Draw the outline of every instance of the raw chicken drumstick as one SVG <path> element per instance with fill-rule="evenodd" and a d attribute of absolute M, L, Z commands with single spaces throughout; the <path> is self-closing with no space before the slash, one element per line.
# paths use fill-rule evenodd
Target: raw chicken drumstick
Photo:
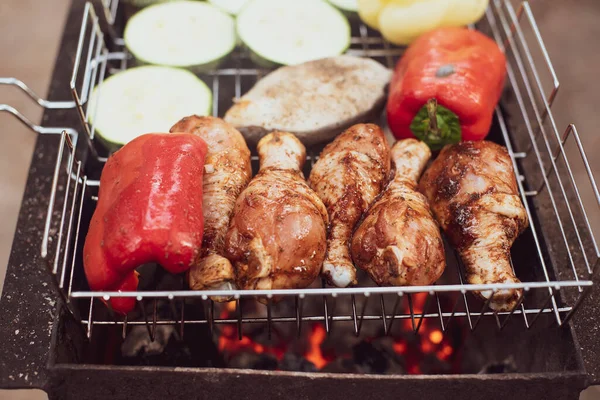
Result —
<path fill-rule="evenodd" d="M 224 256 L 224 241 L 237 197 L 247 185 L 251 178 L 250 152 L 242 135 L 233 127 L 219 118 L 209 117 L 190 116 L 182 119 L 171 128 L 171 132 L 189 132 L 201 137 L 208 144 L 208 152 L 205 163 L 205 172 L 203 178 L 203 203 L 204 231 L 202 247 L 199 259 L 194 263 L 188 273 L 188 279 L 191 290 L 219 289 L 233 289 L 235 274 L 230 262 Z M 216 297 L 215 300 L 227 300 Z"/>
<path fill-rule="evenodd" d="M 406 139 L 397 142 L 392 148 L 391 155 L 395 168 L 394 177 L 381 196 L 370 209 L 354 234 L 351 247 L 353 259 L 358 267 L 367 272 L 379 286 L 429 285 L 435 282 L 442 274 L 445 268 L 445 253 L 440 231 L 430 211 L 428 202 L 424 195 L 416 191 L 417 181 L 431 155 L 429 148 L 425 143 L 414 139 Z"/>
<path fill-rule="evenodd" d="M 349 244 L 355 225 L 386 184 L 390 168 L 389 147 L 382 131 L 378 126 L 371 124 L 359 124 L 351 127 L 340 135 L 322 151 L 320 158 L 311 171 L 309 183 L 323 201 L 327 209 L 330 220 L 327 239 L 327 253 L 322 272 L 330 284 L 340 287 L 356 284 L 356 271 L 350 255 Z"/>
<path fill-rule="evenodd" d="M 467 279 L 470 284 L 519 283 L 510 265 L 510 249 L 515 239 L 528 225 L 526 212 L 519 196 L 516 180 L 510 158 L 506 148 L 488 141 L 471 141 L 446 146 L 421 179 L 419 189 L 429 200 L 433 213 L 451 243 L 458 251 L 465 264 Z M 490 308 L 499 311 L 508 311 L 516 306 L 522 295 L 522 290 L 511 289 L 498 291 L 490 302 Z M 491 291 L 477 293 L 487 300 L 491 295 Z"/>
<path fill-rule="evenodd" d="M 260 167 L 259 172 L 239 197 L 235 206 L 235 211 L 226 238 L 227 257 L 233 262 L 237 277 L 236 281 L 239 289 L 269 289 L 304 288 L 311 284 L 318 275 L 323 261 L 326 249 L 326 234 L 327 212 L 321 200 L 309 187 L 300 171 L 306 159 L 305 147 L 293 134 L 281 132 L 274 132 L 262 138 L 258 144 Z"/>

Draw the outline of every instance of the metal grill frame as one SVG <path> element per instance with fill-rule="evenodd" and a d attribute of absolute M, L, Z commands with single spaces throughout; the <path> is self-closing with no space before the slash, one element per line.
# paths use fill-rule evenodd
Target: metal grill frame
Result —
<path fill-rule="evenodd" d="M 592 286 L 592 275 L 599 263 L 600 252 L 564 147 L 569 138 L 575 142 L 594 192 L 596 202 L 600 205 L 600 195 L 575 125 L 569 125 L 561 137 L 550 109 L 560 86 L 527 0 L 516 11 L 508 0 L 492 0 L 485 16 L 495 40 L 515 60 L 507 65 L 508 81 L 523 117 L 530 143 L 524 151 L 515 152 L 501 107 L 496 107 L 496 116 L 516 174 L 519 188 L 529 219 L 533 220 L 529 202 L 545 190 L 549 196 L 568 257 L 572 278 L 567 280 L 552 279 L 553 272 L 542 254 L 542 244 L 535 224 L 530 226 L 544 277 L 543 281 L 514 284 L 469 285 L 465 283 L 459 257 L 454 253 L 446 256 L 456 258 L 459 284 L 404 287 L 315 288 L 292 290 L 251 291 L 247 290 L 197 291 L 94 292 L 73 288 L 74 269 L 82 267 L 76 263 L 80 237 L 85 229 L 81 222 L 82 211 L 86 202 L 98 200 L 91 192 L 98 190 L 99 182 L 85 175 L 82 162 L 76 159 L 78 132 L 72 129 L 37 127 L 9 106 L 0 105 L 0 111 L 9 111 L 38 133 L 61 134 L 41 252 L 71 313 L 86 327 L 89 338 L 95 325 L 122 325 L 124 336 L 129 325 L 146 325 L 152 339 L 157 325 L 180 325 L 182 335 L 184 324 L 206 324 L 211 327 L 220 324 L 237 324 L 239 338 L 245 323 L 267 323 L 270 329 L 273 323 L 296 323 L 299 332 L 304 321 L 323 321 L 328 333 L 333 322 L 352 322 L 355 334 L 359 335 L 364 321 L 379 321 L 387 334 L 396 319 L 411 319 L 414 332 L 419 331 L 424 319 L 437 319 L 443 331 L 454 317 L 467 320 L 470 330 L 475 329 L 483 316 L 495 319 L 498 329 L 503 329 L 513 315 L 521 314 L 525 328 L 530 329 L 543 314 L 551 315 L 558 326 L 565 325 L 573 315 Z M 97 148 L 90 116 L 94 111 L 86 108 L 91 89 L 104 80 L 106 74 L 126 68 L 130 56 L 124 48 L 122 38 L 108 36 L 119 51 L 108 51 L 99 19 L 91 3 L 86 3 L 72 77 L 70 84 L 73 101 L 51 103 L 41 99 L 21 82 L 12 78 L 0 78 L 0 84 L 10 84 L 19 87 L 41 106 L 47 108 L 76 108 L 82 123 L 84 135 L 92 160 L 100 164 L 106 161 Z M 369 30 L 362 22 L 352 21 L 358 24 L 359 36 L 353 37 L 347 55 L 384 58 L 388 67 L 392 68 L 405 49 L 392 46 L 379 37 L 369 36 Z M 489 308 L 489 300 L 473 311 L 466 293 L 476 291 L 497 291 L 506 289 L 524 289 L 523 299 L 509 312 L 495 312 Z M 235 97 L 242 95 L 241 82 L 246 76 L 258 79 L 269 71 L 264 68 L 221 68 L 206 74 L 212 82 L 213 98 L 213 115 L 219 115 L 219 90 L 221 77 L 233 76 L 235 80 Z M 132 297 L 136 299 L 142 316 L 142 320 L 130 321 L 109 310 L 110 319 L 100 315 L 95 308 L 112 297 Z M 523 19 L 529 23 L 552 81 L 551 93 L 547 96 L 521 26 Z M 258 318 L 243 317 L 241 301 L 256 296 L 267 297 L 267 316 Z M 236 303 L 236 318 L 216 318 L 211 296 L 231 296 Z M 537 187 L 520 172 L 519 161 L 534 156 L 543 178 L 535 191 L 524 187 Z M 192 297 L 204 302 L 207 318 L 187 321 L 179 304 Z M 273 296 L 294 298 L 295 312 L 292 316 L 272 317 Z M 118 0 L 103 0 L 104 12 L 109 24 L 108 33 L 117 31 L 113 26 L 118 8 Z M 413 309 L 411 299 L 415 293 L 427 293 L 426 304 L 433 304 L 434 311 Z M 321 316 L 303 316 L 303 303 L 320 300 L 323 304 Z M 342 297 L 351 302 L 352 313 L 337 316 L 332 305 Z M 571 192 L 575 193 L 578 209 L 584 217 L 584 229 L 580 229 L 568 199 Z M 171 302 L 172 317 L 164 320 L 157 315 L 157 301 Z M 440 296 L 447 293 L 459 294 L 450 312 L 442 310 Z M 368 298 L 379 296 L 380 314 L 365 314 Z M 536 306 L 527 305 L 526 300 L 532 292 L 544 293 L 544 300 Z M 568 305 L 559 294 L 571 288 L 579 293 Z M 249 58 L 248 51 L 238 45 L 232 57 L 240 60 Z M 395 295 L 396 299 L 390 313 L 386 308 L 384 296 Z M 593 253 L 589 258 L 584 245 L 585 237 L 593 244 Z M 561 159 L 567 170 L 565 183 L 557 165 Z M 82 316 L 77 303 L 86 302 L 87 315 Z M 565 204 L 570 224 L 563 224 L 564 212 L 559 211 Z M 550 183 L 551 176 L 558 180 L 559 190 L 553 189 Z M 405 298 L 409 306 L 407 312 L 399 311 Z M 577 245 L 568 240 L 571 232 L 575 233 Z M 550 138 L 557 140 L 557 149 L 552 149 Z M 584 267 L 575 261 L 577 257 L 583 257 Z M 546 120 L 550 122 L 551 129 L 545 129 Z M 459 303 L 464 305 L 464 311 L 458 311 Z M 539 137 L 543 140 L 543 146 L 538 146 Z"/>

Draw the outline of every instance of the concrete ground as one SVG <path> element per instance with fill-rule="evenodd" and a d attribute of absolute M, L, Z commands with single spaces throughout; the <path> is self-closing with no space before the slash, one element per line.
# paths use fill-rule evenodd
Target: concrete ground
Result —
<path fill-rule="evenodd" d="M 559 129 L 571 122 L 576 122 L 596 174 L 600 177 L 600 157 L 595 157 L 596 151 L 600 151 L 600 137 L 597 133 L 597 71 L 600 64 L 600 51 L 598 39 L 600 35 L 600 2 L 596 0 L 579 0 L 575 2 L 567 2 L 560 0 L 532 0 L 532 5 L 561 82 L 560 92 L 553 108 Z M 69 0 L 0 0 L 0 77 L 14 76 L 24 81 L 42 97 L 46 94 Z M 2 284 L 28 167 L 36 135 L 24 128 L 10 115 L 0 113 L 0 189 L 0 220 L 4 222 L 0 227 L 0 290 Z M 0 103 L 7 103 L 14 106 L 35 122 L 39 122 L 41 114 L 40 108 L 15 90 L 0 87 Z M 0 400 L 26 400 L 47 398 L 44 393 L 32 391 L 0 391 Z M 582 395 L 581 400 L 600 399 L 600 388 L 591 388 Z M 581 168 L 577 168 L 578 177 L 583 177 Z"/>

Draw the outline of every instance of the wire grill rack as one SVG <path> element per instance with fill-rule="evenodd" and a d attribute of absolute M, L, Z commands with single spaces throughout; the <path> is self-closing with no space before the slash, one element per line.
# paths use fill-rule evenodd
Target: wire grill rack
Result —
<path fill-rule="evenodd" d="M 516 11 L 509 0 L 492 0 L 483 20 L 476 27 L 494 38 L 507 55 L 508 89 L 496 111 L 497 140 L 508 148 L 520 191 L 531 225 L 513 248 L 512 265 L 522 283 L 473 285 L 465 284 L 464 269 L 458 255 L 447 246 L 447 270 L 437 284 L 428 286 L 398 287 L 374 287 L 367 281 L 364 286 L 340 289 L 322 286 L 295 290 L 264 290 L 192 291 L 184 289 L 183 277 L 179 277 L 179 286 L 129 292 L 93 292 L 88 289 L 83 276 L 81 249 L 91 213 L 97 200 L 98 178 L 108 154 L 94 138 L 93 112 L 86 106 L 90 91 L 109 75 L 126 68 L 132 62 L 114 23 L 120 8 L 117 0 L 102 0 L 105 21 L 100 20 L 91 3 L 86 3 L 70 86 L 73 100 L 49 102 L 40 98 L 22 82 L 12 78 L 0 78 L 0 83 L 19 87 L 43 108 L 75 108 L 82 122 L 84 141 L 78 143 L 78 131 L 71 128 L 47 128 L 35 126 L 11 106 L 0 105 L 0 111 L 9 111 L 38 133 L 61 134 L 41 252 L 55 278 L 58 290 L 72 314 L 84 325 L 90 338 L 94 326 L 121 325 L 125 336 L 128 326 L 145 325 L 152 339 L 159 325 L 178 325 L 182 336 L 185 324 L 205 324 L 212 328 L 220 324 L 236 324 L 241 339 L 244 324 L 257 323 L 267 324 L 270 332 L 273 324 L 295 323 L 299 333 L 303 322 L 322 321 L 328 333 L 333 323 L 350 323 L 357 336 L 365 322 L 381 324 L 386 334 L 390 332 L 395 320 L 410 320 L 414 331 L 418 332 L 424 320 L 436 320 L 444 332 L 452 320 L 461 319 L 473 331 L 484 317 L 494 321 L 500 330 L 513 320 L 529 329 L 543 316 L 561 327 L 569 321 L 592 285 L 591 277 L 600 260 L 600 254 L 583 197 L 565 148 L 568 143 L 574 143 L 593 194 L 593 207 L 600 205 L 600 195 L 576 128 L 570 124 L 561 136 L 550 110 L 559 88 L 559 83 L 527 0 Z M 220 69 L 199 75 L 213 90 L 213 115 L 221 117 L 232 102 L 269 71 L 253 64 L 246 49 L 239 46 Z M 405 49 L 388 43 L 357 19 L 351 19 L 353 37 L 347 54 L 373 58 L 392 69 Z M 522 300 L 510 312 L 496 312 L 468 293 L 475 291 L 495 291 L 518 288 L 525 290 Z M 125 317 L 119 316 L 101 303 L 113 297 L 137 298 L 138 310 Z M 242 302 L 252 302 L 257 295 L 267 299 L 264 314 L 244 316 Z M 235 303 L 235 318 L 221 313 L 223 306 L 212 301 L 211 296 L 230 296 Z M 187 319 L 184 311 L 191 302 L 204 309 L 203 318 Z M 548 207 L 552 221 L 537 221 L 535 211 L 541 207 Z M 541 233 L 550 225 L 555 225 L 557 236 L 550 241 Z M 545 74 L 537 69 L 533 51 L 540 52 Z M 534 50 L 528 45 L 526 30 L 533 36 Z M 544 78 L 551 80 L 549 94 L 543 86 Z M 316 152 L 309 152 L 309 167 L 314 162 Z M 514 110 L 503 106 L 512 103 Z"/>

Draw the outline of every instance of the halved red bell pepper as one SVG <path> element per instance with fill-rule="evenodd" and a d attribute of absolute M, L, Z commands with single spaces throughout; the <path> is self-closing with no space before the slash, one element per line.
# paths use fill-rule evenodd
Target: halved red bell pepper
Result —
<path fill-rule="evenodd" d="M 440 28 L 420 36 L 407 50 L 397 65 L 391 82 L 387 108 L 388 125 L 396 138 L 416 137 L 424 141 L 434 150 L 441 149 L 444 145 L 461 141 L 482 140 L 487 136 L 491 125 L 494 109 L 499 100 L 503 88 L 506 71 L 506 62 L 504 54 L 493 40 L 479 32 L 463 28 Z"/>
<path fill-rule="evenodd" d="M 138 280 L 135 268 L 145 263 L 156 262 L 173 274 L 188 270 L 201 249 L 203 233 L 202 192 L 204 162 L 208 145 L 200 138 L 192 134 L 176 134 L 147 134 L 134 139 L 109 158 L 102 172 L 97 206 L 93 215 L 85 241 L 83 257 L 85 271 L 90 288 L 95 291 L 133 291 L 137 289 Z M 113 297 L 110 303 L 116 312 L 125 313 L 132 311 L 136 299 Z"/>

